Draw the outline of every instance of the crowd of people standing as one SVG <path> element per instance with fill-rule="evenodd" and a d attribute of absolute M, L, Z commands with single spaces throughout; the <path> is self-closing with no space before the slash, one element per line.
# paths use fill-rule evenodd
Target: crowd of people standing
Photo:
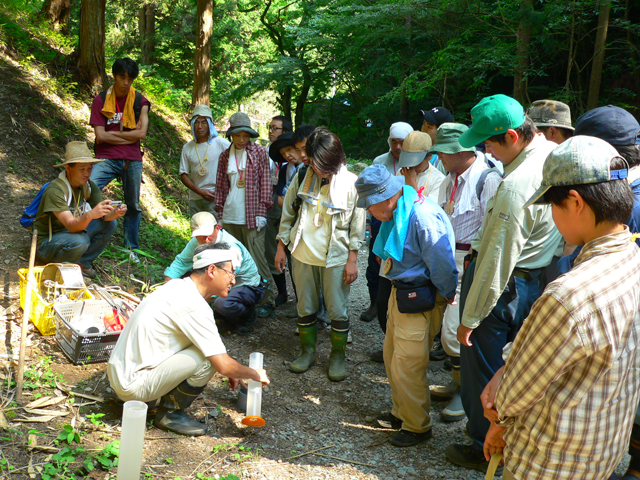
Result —
<path fill-rule="evenodd" d="M 389 126 L 389 149 L 357 176 L 349 170 L 340 138 L 324 127 L 301 126 L 294 130 L 290 120 L 278 115 L 269 122 L 269 148 L 252 141 L 259 135 L 244 112 L 232 114 L 224 140 L 216 131 L 210 107 L 196 105 L 190 120 L 193 139 L 183 147 L 179 176 L 189 191 L 192 239 L 165 272 L 167 283 L 145 299 L 124 330 L 107 368 L 112 386 L 120 398 L 159 402 L 157 426 L 188 435 L 204 434 L 207 430 L 184 412 L 216 371 L 229 377 L 233 389 L 243 377 L 268 383 L 266 372 L 243 367 L 228 356 L 214 321 L 223 322 L 241 335 L 252 333 L 257 317 L 267 318 L 289 298 L 285 273 L 288 268 L 296 300 L 300 353 L 290 364 L 290 371 L 300 374 L 315 365 L 318 331 L 328 322 L 332 336 L 327 378 L 338 383 L 346 377 L 345 354 L 350 337 L 348 297 L 358 274 L 357 255 L 370 231 L 366 276 L 370 304 L 360 317 L 363 322 L 377 318 L 384 336 L 383 348 L 371 351 L 371 360 L 384 363 L 392 392 L 393 409 L 375 419 L 380 427 L 396 430 L 390 443 L 398 448 L 414 445 L 432 437 L 431 400 L 448 402 L 440 417 L 448 423 L 465 419 L 472 444 L 450 444 L 445 456 L 457 465 L 486 472 L 491 454 L 503 452 L 505 479 L 609 479 L 628 448 L 633 457 L 625 479 L 640 479 L 640 427 L 634 425 L 640 394 L 640 253 L 635 235 L 640 224 L 640 125 L 628 111 L 609 105 L 586 112 L 573 124 L 568 105 L 554 100 L 535 101 L 527 111 L 513 98 L 500 94 L 483 98 L 459 124 L 444 106 L 421 111 L 424 121 L 419 131 L 403 121 Z M 115 86 L 94 101 L 91 123 L 96 131 L 96 158 L 70 153 L 64 168 L 78 199 L 86 183 L 94 197 L 85 195 L 86 212 L 74 212 L 62 182 L 55 191 L 55 211 L 57 234 L 96 220 L 107 223 L 124 214 L 126 244 L 137 248 L 140 159 L 116 147 L 131 146 L 146 134 L 148 104 L 129 87 L 137 72 L 114 64 Z M 125 206 L 115 209 L 99 197 L 100 190 L 116 175 L 125 177 Z M 428 386 L 427 371 L 430 359 L 446 359 L 451 365 L 451 382 L 445 386 Z M 51 261 L 51 239 L 44 234 L 37 254 Z M 77 257 L 88 274 L 97 249 L 89 247 L 92 257 Z M 82 183 L 73 170 L 79 165 L 90 172 Z"/>

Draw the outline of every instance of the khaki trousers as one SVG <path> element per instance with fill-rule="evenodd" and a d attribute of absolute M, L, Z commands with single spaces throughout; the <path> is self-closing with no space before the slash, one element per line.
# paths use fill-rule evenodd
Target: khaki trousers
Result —
<path fill-rule="evenodd" d="M 145 371 L 145 377 L 138 389 L 126 393 L 121 390 L 117 381 L 113 381 L 111 372 L 108 371 L 111 385 L 118 397 L 124 401 L 135 400 L 146 402 L 156 400 L 171 391 L 185 380 L 193 387 L 205 386 L 215 373 L 215 369 L 210 360 L 194 345 L 173 355 L 154 368 Z"/>
<path fill-rule="evenodd" d="M 383 350 L 384 363 L 391 388 L 393 405 L 392 414 L 403 421 L 402 429 L 421 434 L 431 429 L 432 425 L 430 414 L 430 398 L 427 375 L 429 355 L 433 340 L 439 329 L 446 302 L 441 296 L 437 295 L 435 308 L 428 312 L 417 314 L 403 314 L 398 311 L 396 296 L 396 288 L 392 286 L 387 317 L 387 327 Z"/>
<path fill-rule="evenodd" d="M 458 283 L 456 289 L 456 305 L 447 305 L 443 315 L 441 331 L 441 342 L 446 354 L 452 357 L 460 357 L 460 344 L 457 338 L 457 330 L 460 324 L 459 302 L 462 276 L 464 265 L 464 258 L 469 251 L 455 250 L 455 255 L 456 266 L 458 270 Z"/>
<path fill-rule="evenodd" d="M 257 228 L 249 229 L 244 225 L 226 224 L 223 222 L 224 228 L 234 237 L 244 245 L 252 257 L 262 278 L 268 281 L 269 287 L 265 292 L 261 305 L 274 304 L 276 287 L 266 260 L 265 251 L 265 241 L 266 227 L 262 229 L 258 233 Z"/>

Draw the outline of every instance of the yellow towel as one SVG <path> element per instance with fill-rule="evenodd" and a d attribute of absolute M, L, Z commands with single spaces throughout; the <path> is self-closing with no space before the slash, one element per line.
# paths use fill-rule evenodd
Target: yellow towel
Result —
<path fill-rule="evenodd" d="M 130 87 L 124 108 L 122 119 L 123 127 L 129 129 L 136 129 L 137 124 L 136 123 L 134 109 L 133 109 L 135 98 L 135 91 L 133 87 Z M 107 90 L 103 108 L 101 112 L 104 116 L 110 119 L 113 118 L 116 113 L 116 96 L 113 90 L 113 86 Z"/>

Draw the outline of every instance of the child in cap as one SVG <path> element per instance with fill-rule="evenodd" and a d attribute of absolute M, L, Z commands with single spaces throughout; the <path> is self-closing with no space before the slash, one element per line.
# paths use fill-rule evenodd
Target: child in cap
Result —
<path fill-rule="evenodd" d="M 557 147 L 545 161 L 542 184 L 526 205 L 550 203 L 555 224 L 568 243 L 584 245 L 573 269 L 548 285 L 541 297 L 537 300 L 514 342 L 505 348 L 506 365 L 498 371 L 481 396 L 486 415 L 493 421 L 484 444 L 485 458 L 504 449 L 505 472 L 502 479 L 608 479 L 624 455 L 623 446 L 629 439 L 640 394 L 640 377 L 636 373 L 640 365 L 640 253 L 625 223 L 633 208 L 634 196 L 627 181 L 627 162 L 607 143 L 594 137 L 576 136 Z"/>

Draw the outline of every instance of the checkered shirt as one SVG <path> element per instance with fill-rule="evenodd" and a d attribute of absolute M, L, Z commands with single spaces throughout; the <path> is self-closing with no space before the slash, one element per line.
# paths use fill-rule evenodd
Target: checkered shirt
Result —
<path fill-rule="evenodd" d="M 256 228 L 256 216 L 266 217 L 267 211 L 273 207 L 273 188 L 270 171 L 268 151 L 263 146 L 250 142 L 246 147 L 247 158 L 244 176 L 246 180 L 245 190 L 246 228 L 251 229 Z M 230 189 L 229 177 L 227 173 L 230 147 L 220 154 L 218 166 L 215 196 L 215 208 L 219 213 L 219 220 L 223 224 L 223 209 Z"/>
<path fill-rule="evenodd" d="M 595 239 L 585 244 L 573 269 L 550 284 L 535 304 L 512 345 L 495 401 L 501 425 L 507 427 L 504 433 L 506 466 L 518 479 L 539 480 L 567 479 L 576 480 L 608 479 L 626 452 L 640 394 L 640 251 L 626 227 L 624 231 Z"/>

